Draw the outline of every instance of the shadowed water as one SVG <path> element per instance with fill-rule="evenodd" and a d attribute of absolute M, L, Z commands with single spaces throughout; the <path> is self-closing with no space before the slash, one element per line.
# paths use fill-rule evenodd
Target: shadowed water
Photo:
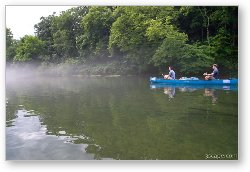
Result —
<path fill-rule="evenodd" d="M 190 87 L 156 86 L 149 85 L 149 78 L 123 77 L 113 78 L 87 78 L 73 77 L 65 78 L 55 77 L 45 78 L 34 78 L 6 79 L 6 159 L 10 160 L 65 159 L 71 160 L 80 159 L 122 159 L 126 160 L 143 159 L 208 159 L 219 159 L 212 155 L 232 155 L 225 158 L 230 159 L 237 159 L 238 147 L 238 93 L 237 88 L 224 87 L 210 88 L 202 87 L 194 88 Z"/>

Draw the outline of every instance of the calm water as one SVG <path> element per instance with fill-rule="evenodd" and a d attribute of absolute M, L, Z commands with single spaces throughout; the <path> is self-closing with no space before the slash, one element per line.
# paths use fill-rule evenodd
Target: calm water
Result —
<path fill-rule="evenodd" d="M 238 149 L 238 93 L 237 88 L 227 87 L 208 88 L 198 87 L 178 87 L 150 85 L 147 78 L 124 77 L 114 78 L 52 78 L 16 79 L 6 78 L 6 160 L 38 160 L 43 159 L 47 160 L 54 159 L 58 160 L 93 159 L 151 160 L 160 159 L 164 160 L 173 159 L 237 159 Z"/>

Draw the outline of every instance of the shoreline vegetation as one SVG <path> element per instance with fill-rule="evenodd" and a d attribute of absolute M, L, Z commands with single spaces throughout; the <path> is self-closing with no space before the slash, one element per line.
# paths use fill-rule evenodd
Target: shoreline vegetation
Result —
<path fill-rule="evenodd" d="M 13 76 L 15 75 L 18 76 L 43 76 L 62 77 L 64 76 L 69 77 L 67 76 L 74 77 L 98 77 L 113 78 L 123 76 L 145 76 L 150 74 L 141 73 L 137 73 L 130 68 L 125 66 L 121 67 L 119 62 L 116 63 L 112 62 L 114 63 L 102 64 L 87 64 L 89 65 L 83 64 L 69 64 L 65 63 L 57 64 L 36 64 L 36 65 L 28 63 L 16 64 L 6 64 L 6 71 L 7 75 L 9 74 Z"/>
<path fill-rule="evenodd" d="M 154 73 L 137 73 L 128 67 L 122 67 L 119 65 L 120 63 L 109 65 L 111 64 L 94 64 L 88 65 L 84 64 L 78 65 L 74 65 L 65 63 L 57 64 L 45 64 L 47 65 L 36 64 L 36 65 L 28 63 L 16 64 L 11 64 L 7 63 L 6 66 L 6 75 L 8 79 L 14 79 L 17 77 L 23 78 L 30 77 L 65 77 L 88 78 L 107 78 L 130 77 L 163 77 L 157 71 Z M 226 78 L 238 78 L 236 73 L 233 75 L 223 75 L 220 77 L 221 79 Z M 177 74 L 175 79 L 179 79 L 182 77 L 195 77 L 193 75 Z M 201 73 L 201 75 L 194 75 L 200 79 L 204 79 L 204 77 Z"/>
<path fill-rule="evenodd" d="M 10 28 L 6 28 L 6 67 L 15 68 L 21 71 L 27 68 L 32 68 L 33 72 L 57 76 L 93 76 L 97 77 L 102 76 L 108 76 L 112 77 L 136 75 L 154 75 L 158 76 L 162 73 L 168 73 L 167 66 L 173 66 L 178 77 L 187 76 L 193 76 L 202 77 L 203 72 L 211 72 L 211 64 L 215 63 L 219 65 L 220 74 L 235 78 L 238 74 L 238 6 L 164 6 L 160 7 L 154 6 L 87 6 L 78 6 L 62 12 L 58 15 L 54 13 L 48 16 L 41 16 L 40 21 L 34 27 L 36 36 L 26 35 L 18 40 L 13 39 L 13 35 Z"/>

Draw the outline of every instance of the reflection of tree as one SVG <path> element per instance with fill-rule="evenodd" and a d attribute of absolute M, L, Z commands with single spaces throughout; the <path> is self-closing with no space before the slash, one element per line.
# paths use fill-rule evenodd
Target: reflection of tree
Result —
<path fill-rule="evenodd" d="M 204 159 L 203 155 L 209 150 L 212 152 L 237 152 L 237 120 L 232 117 L 237 116 L 237 97 L 233 97 L 229 102 L 231 106 L 227 109 L 220 109 L 215 106 L 213 110 L 218 112 L 223 111 L 227 116 L 215 116 L 205 123 L 203 122 L 205 114 L 203 113 L 205 101 L 201 91 L 178 93 L 174 101 L 166 101 L 166 97 L 163 93 L 152 92 L 147 88 L 149 83 L 135 79 L 114 79 L 81 80 L 81 81 L 72 79 L 70 82 L 40 82 L 27 89 L 29 82 L 16 88 L 17 95 L 12 94 L 10 99 L 14 100 L 17 99 L 29 109 L 36 110 L 43 124 L 47 126 L 48 133 L 54 135 L 60 135 L 60 131 L 66 131 L 65 135 L 68 135 L 76 139 L 71 141 L 76 144 L 84 143 L 88 144 L 86 151 L 95 155 L 95 159 L 109 158 L 120 159 Z M 221 94 L 222 98 L 226 95 Z M 26 90 L 29 92 L 22 92 Z"/>

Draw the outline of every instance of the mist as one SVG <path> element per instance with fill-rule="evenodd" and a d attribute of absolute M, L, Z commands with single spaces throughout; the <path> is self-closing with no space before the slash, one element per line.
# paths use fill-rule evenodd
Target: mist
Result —
<path fill-rule="evenodd" d="M 6 81 L 15 81 L 15 80 L 31 78 L 33 79 L 36 78 L 40 79 L 44 77 L 99 77 L 103 76 L 108 77 L 117 77 L 126 74 L 130 75 L 134 74 L 134 71 L 127 71 L 130 69 L 123 66 L 121 66 L 119 62 L 115 62 L 117 63 L 105 63 L 101 64 L 95 63 L 87 65 L 85 64 L 65 64 L 67 63 L 59 64 L 45 64 L 47 65 L 33 63 L 29 63 L 7 64 L 6 67 Z"/>

